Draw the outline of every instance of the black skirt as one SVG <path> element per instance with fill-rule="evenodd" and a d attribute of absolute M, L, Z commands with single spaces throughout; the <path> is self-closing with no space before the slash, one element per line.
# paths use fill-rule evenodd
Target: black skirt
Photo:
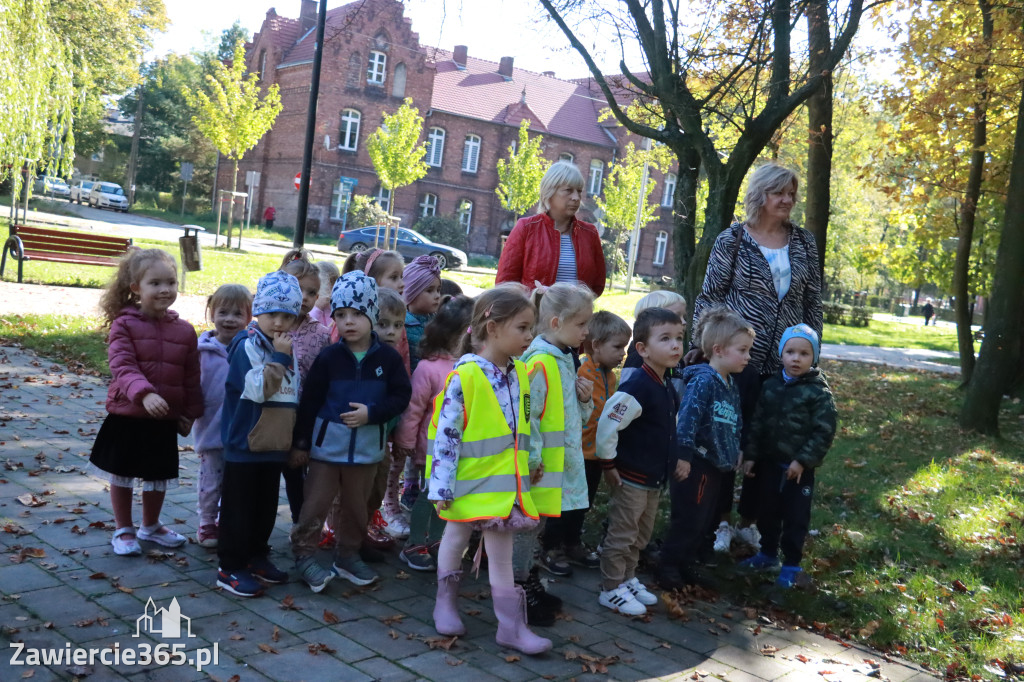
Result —
<path fill-rule="evenodd" d="M 140 479 L 144 481 L 160 481 L 178 478 L 177 422 L 173 421 L 108 414 L 97 435 L 90 458 L 91 465 L 113 475 Z"/>

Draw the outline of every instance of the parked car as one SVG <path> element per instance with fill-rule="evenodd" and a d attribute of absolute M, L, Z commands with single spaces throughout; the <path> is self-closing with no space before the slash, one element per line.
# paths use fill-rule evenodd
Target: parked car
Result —
<path fill-rule="evenodd" d="M 36 178 L 33 191 L 40 195 L 52 197 L 56 197 L 70 199 L 70 188 L 66 182 L 58 177 L 50 176 L 40 176 Z"/>
<path fill-rule="evenodd" d="M 96 183 L 92 181 L 82 180 L 72 186 L 70 190 L 69 201 L 81 204 L 84 202 L 88 203 L 90 197 L 90 193 L 93 187 Z"/>
<path fill-rule="evenodd" d="M 442 269 L 454 269 L 468 264 L 468 258 L 465 252 L 449 246 L 433 242 L 424 236 L 410 229 L 398 228 L 397 243 L 397 250 L 408 263 L 420 255 L 430 255 L 436 257 Z M 338 250 L 351 253 L 357 253 L 373 247 L 379 234 L 379 243 L 383 244 L 386 226 L 379 225 L 344 231 L 340 233 L 337 245 Z M 394 230 L 391 234 L 393 239 Z"/>
<path fill-rule="evenodd" d="M 111 208 L 118 211 L 127 212 L 129 207 L 128 201 L 123 189 L 118 185 L 114 183 L 104 182 L 98 182 L 93 186 L 89 196 L 89 205 L 99 208 Z"/>

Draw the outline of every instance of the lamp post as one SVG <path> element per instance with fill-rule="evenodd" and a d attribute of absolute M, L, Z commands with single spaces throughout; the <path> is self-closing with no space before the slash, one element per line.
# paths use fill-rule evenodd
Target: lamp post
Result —
<path fill-rule="evenodd" d="M 319 90 L 327 7 L 327 0 L 319 0 L 316 34 L 316 43 L 312 68 L 312 75 L 307 117 L 298 205 L 297 218 L 293 243 L 293 248 L 303 248 L 304 240 L 308 209 L 309 189 L 316 121 L 317 105 Z"/>

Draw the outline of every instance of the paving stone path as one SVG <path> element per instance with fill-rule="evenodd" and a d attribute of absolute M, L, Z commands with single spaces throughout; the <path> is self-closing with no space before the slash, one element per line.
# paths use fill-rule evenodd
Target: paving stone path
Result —
<path fill-rule="evenodd" d="M 671 619 L 662 603 L 647 621 L 615 615 L 597 604 L 598 573 L 584 570 L 550 587 L 566 601 L 565 619 L 539 631 L 554 640 L 554 651 L 535 658 L 500 649 L 494 642 L 495 625 L 485 578 L 467 580 L 460 603 L 469 634 L 454 641 L 436 636 L 431 621 L 435 576 L 411 571 L 395 557 L 379 568 L 384 580 L 374 588 L 356 588 L 339 579 L 317 596 L 297 582 L 274 587 L 262 598 L 243 600 L 214 588 L 216 555 L 192 543 L 171 552 L 144 542 L 144 557 L 115 557 L 109 545 L 113 519 L 105 483 L 85 473 L 91 442 L 104 416 L 105 384 L 100 379 L 69 374 L 62 366 L 19 349 L 0 347 L 0 647 L 0 680 L 220 680 L 423 680 L 641 680 L 856 680 L 871 677 L 916 682 L 933 679 L 918 668 L 799 629 L 780 627 L 756 613 L 720 601 L 685 604 L 689 621 Z M 194 535 L 197 460 L 189 448 L 182 452 L 180 487 L 168 492 L 163 518 L 181 531 Z M 125 658 L 164 645 L 188 661 L 217 653 L 201 672 L 186 666 L 128 663 Z M 52 656 L 80 648 L 94 650 L 94 660 L 13 665 L 12 657 L 22 645 L 21 661 L 30 649 L 47 649 Z M 272 538 L 274 562 L 289 568 L 287 504 L 282 498 L 278 523 Z M 181 636 L 172 637 L 166 611 L 174 615 L 173 598 L 180 609 Z M 760 654 L 763 647 L 775 647 L 774 657 Z M 876 671 L 864 659 L 881 662 Z"/>

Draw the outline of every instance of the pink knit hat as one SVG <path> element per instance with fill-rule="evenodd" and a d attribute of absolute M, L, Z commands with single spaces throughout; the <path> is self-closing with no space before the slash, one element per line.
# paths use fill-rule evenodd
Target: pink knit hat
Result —
<path fill-rule="evenodd" d="M 407 305 L 414 300 L 435 281 L 440 282 L 440 276 L 441 270 L 437 261 L 433 256 L 421 255 L 406 266 L 403 273 L 404 291 L 404 299 Z"/>

